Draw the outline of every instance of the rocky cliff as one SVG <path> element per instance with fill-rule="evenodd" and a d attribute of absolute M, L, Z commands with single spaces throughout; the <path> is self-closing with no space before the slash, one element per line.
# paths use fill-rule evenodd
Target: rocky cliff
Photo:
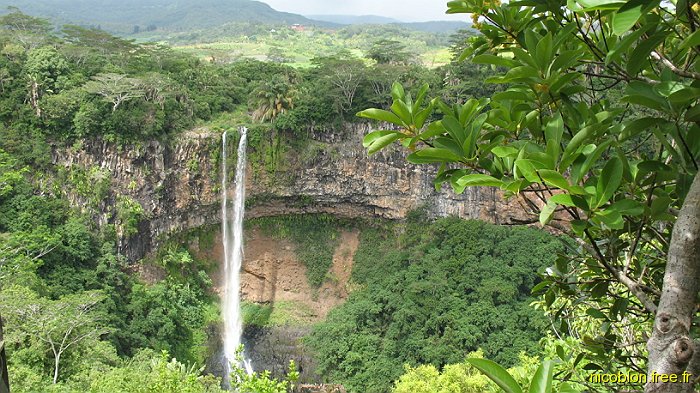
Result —
<path fill-rule="evenodd" d="M 456 195 L 447 187 L 438 193 L 431 184 L 438 168 L 429 166 L 416 166 L 407 162 L 403 151 L 397 148 L 368 157 L 361 144 L 362 137 L 371 130 L 368 125 L 352 125 L 335 132 L 312 133 L 309 143 L 300 152 L 288 147 L 277 159 L 277 165 L 272 169 L 257 161 L 270 160 L 262 154 L 252 154 L 248 164 L 247 217 L 255 217 L 302 213 L 327 213 L 348 217 L 400 219 L 413 209 L 423 206 L 431 216 L 456 215 L 463 218 L 480 219 L 499 224 L 514 224 L 524 219 L 518 209 L 505 202 L 496 190 L 487 188 L 471 188 L 461 195 Z M 152 141 L 137 145 L 119 145 L 98 140 L 84 141 L 75 147 L 54 149 L 52 159 L 56 166 L 74 171 L 76 167 L 88 173 L 97 174 L 109 180 L 109 190 L 96 196 L 79 192 L 71 183 L 65 186 L 64 193 L 76 205 L 92 211 L 99 225 L 115 224 L 120 238 L 120 251 L 131 260 L 139 260 L 171 235 L 220 222 L 221 133 L 205 129 L 195 129 L 166 142 Z M 125 215 L 119 212 L 119 202 L 125 198 L 137 202 L 143 208 L 135 228 L 127 231 Z M 235 138 L 230 139 L 229 152 L 235 152 Z M 253 142 L 249 149 L 262 149 Z M 89 176 L 87 181 L 97 181 Z"/>

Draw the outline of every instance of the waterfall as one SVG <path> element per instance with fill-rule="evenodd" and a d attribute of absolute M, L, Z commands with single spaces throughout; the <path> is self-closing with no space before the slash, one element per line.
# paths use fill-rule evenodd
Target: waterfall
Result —
<path fill-rule="evenodd" d="M 224 291 L 222 305 L 222 310 L 224 326 L 223 341 L 225 370 L 224 381 L 226 386 L 230 385 L 231 362 L 236 362 L 236 352 L 241 343 L 242 329 L 242 319 L 240 305 L 240 273 L 243 257 L 243 226 L 245 194 L 246 147 L 247 129 L 243 126 L 240 130 L 240 139 L 238 148 L 233 200 L 232 207 L 229 198 L 229 186 L 227 176 L 227 132 L 222 133 L 222 182 L 221 186 L 222 194 L 222 232 L 224 255 Z M 248 373 L 252 373 L 252 367 L 243 354 L 243 365 Z"/>

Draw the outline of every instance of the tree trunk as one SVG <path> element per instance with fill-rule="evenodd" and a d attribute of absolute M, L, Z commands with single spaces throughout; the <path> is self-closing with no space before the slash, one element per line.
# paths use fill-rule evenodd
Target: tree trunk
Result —
<path fill-rule="evenodd" d="M 9 378 L 7 368 L 7 361 L 5 349 L 4 345 L 3 330 L 2 318 L 0 314 L 0 393 L 9 393 Z"/>
<path fill-rule="evenodd" d="M 693 383 L 700 373 L 700 342 L 693 340 L 690 334 L 693 319 L 697 312 L 697 298 L 700 291 L 700 173 L 697 173 L 674 226 L 663 284 L 663 288 L 654 324 L 652 336 L 647 344 L 649 353 L 647 383 L 645 391 L 649 393 L 682 393 L 693 392 Z"/>
<path fill-rule="evenodd" d="M 59 371 L 59 366 L 61 353 L 60 352 L 55 355 L 55 363 L 53 380 L 53 384 L 56 384 L 58 379 Z"/>

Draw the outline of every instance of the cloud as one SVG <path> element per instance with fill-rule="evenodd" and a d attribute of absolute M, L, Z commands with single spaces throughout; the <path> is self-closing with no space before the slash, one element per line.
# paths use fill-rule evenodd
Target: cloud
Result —
<path fill-rule="evenodd" d="M 342 1 L 320 0 L 261 0 L 279 11 L 292 12 L 306 15 L 321 14 L 373 15 L 378 15 L 406 21 L 451 20 L 468 20 L 467 15 L 445 15 L 447 1 L 437 0 L 348 0 Z"/>

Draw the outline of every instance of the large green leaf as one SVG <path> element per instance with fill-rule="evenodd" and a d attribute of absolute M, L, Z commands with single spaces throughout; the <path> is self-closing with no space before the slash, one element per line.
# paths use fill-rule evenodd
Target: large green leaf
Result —
<path fill-rule="evenodd" d="M 477 142 L 480 134 L 481 128 L 487 119 L 489 114 L 485 113 L 482 113 L 473 120 L 468 126 L 469 127 L 467 137 L 462 146 L 463 149 L 466 153 L 468 158 L 473 158 L 476 154 L 477 146 Z"/>
<path fill-rule="evenodd" d="M 623 199 L 611 205 L 608 209 L 615 211 L 623 215 L 632 216 L 638 216 L 644 213 L 645 210 L 644 205 L 637 201 L 628 199 Z"/>
<path fill-rule="evenodd" d="M 470 359 L 465 360 L 483 373 L 493 381 L 507 393 L 522 393 L 522 389 L 515 380 L 503 367 L 492 361 L 485 359 L 470 358 Z"/>
<path fill-rule="evenodd" d="M 623 163 L 617 158 L 613 158 L 607 162 L 598 178 L 598 184 L 597 182 L 596 192 L 598 199 L 595 208 L 599 207 L 606 203 L 610 199 L 620 186 L 623 174 Z"/>
<path fill-rule="evenodd" d="M 508 157 L 513 157 L 517 156 L 519 151 L 515 148 L 510 146 L 497 146 L 490 150 L 494 155 L 501 158 Z"/>
<path fill-rule="evenodd" d="M 503 92 L 494 94 L 493 99 L 495 101 L 513 100 L 516 101 L 530 101 L 532 100 L 530 92 L 522 91 L 511 89 Z"/>
<path fill-rule="evenodd" d="M 421 130 L 425 124 L 426 121 L 432 112 L 433 110 L 433 104 L 431 103 L 430 105 L 422 110 L 421 110 L 415 114 L 414 119 L 414 125 L 417 130 Z"/>
<path fill-rule="evenodd" d="M 407 103 L 401 100 L 394 100 L 391 106 L 391 110 L 399 117 L 404 124 L 409 125 L 413 124 L 413 118 L 412 114 L 411 109 Z"/>
<path fill-rule="evenodd" d="M 426 96 L 429 89 L 429 85 L 425 82 L 421 87 L 416 97 L 416 99 L 414 103 L 413 102 L 412 113 L 414 114 L 418 113 L 421 106 Z"/>
<path fill-rule="evenodd" d="M 469 174 L 459 178 L 456 182 L 458 185 L 467 187 L 472 186 L 491 186 L 500 187 L 503 183 L 502 181 L 491 176 L 483 174 Z"/>
<path fill-rule="evenodd" d="M 387 122 L 397 125 L 404 125 L 401 119 L 393 113 L 382 109 L 370 108 L 357 113 L 357 116 L 370 119 Z"/>
<path fill-rule="evenodd" d="M 542 225 L 547 225 L 552 219 L 554 214 L 557 207 L 557 204 L 550 200 L 549 200 L 541 210 L 539 216 L 539 220 Z"/>
<path fill-rule="evenodd" d="M 579 147 L 590 140 L 595 134 L 597 130 L 601 126 L 597 125 L 591 125 L 593 126 L 588 126 L 582 129 L 574 135 L 565 148 L 561 161 L 560 165 L 560 169 L 564 170 L 577 158 L 577 154 Z"/>
<path fill-rule="evenodd" d="M 532 380 L 530 384 L 530 388 L 528 393 L 551 393 L 552 389 L 552 383 L 553 377 L 554 365 L 553 361 L 549 360 L 544 360 L 535 373 Z"/>
<path fill-rule="evenodd" d="M 553 58 L 553 52 L 552 37 L 550 33 L 548 33 L 540 39 L 536 46 L 536 51 L 534 57 L 543 75 L 548 73 L 547 69 L 548 70 L 552 62 Z"/>
<path fill-rule="evenodd" d="M 615 10 L 624 5 L 625 1 L 615 0 L 575 0 L 583 9 L 584 11 L 605 10 Z"/>
<path fill-rule="evenodd" d="M 618 11 L 614 13 L 612 18 L 613 34 L 620 35 L 631 29 L 636 24 L 640 17 L 656 6 L 660 1 L 638 0 L 630 0 L 621 7 Z"/>
<path fill-rule="evenodd" d="M 593 218 L 593 221 L 601 223 L 606 227 L 610 229 L 616 230 L 620 230 L 624 228 L 624 221 L 623 216 L 618 212 L 610 209 L 596 212 Z"/>
<path fill-rule="evenodd" d="M 515 165 L 520 175 L 528 181 L 532 183 L 538 183 L 541 181 L 539 176 L 537 172 L 538 169 L 543 169 L 544 165 L 542 163 L 528 159 L 519 159 L 515 161 Z"/>
<path fill-rule="evenodd" d="M 681 44 L 679 48 L 682 49 L 698 46 L 700 46 L 700 30 L 696 30 L 696 31 L 687 37 Z"/>
<path fill-rule="evenodd" d="M 404 100 L 405 98 L 405 91 L 403 87 L 400 83 L 396 82 L 393 82 L 391 92 L 393 100 Z"/>
<path fill-rule="evenodd" d="M 472 60 L 473 63 L 478 64 L 490 64 L 502 66 L 506 67 L 511 68 L 519 64 L 511 59 L 500 56 L 489 54 L 483 54 L 481 55 L 475 56 Z"/>
<path fill-rule="evenodd" d="M 561 116 L 556 116 L 555 118 L 548 122 L 545 128 L 546 144 L 546 148 L 547 154 L 551 157 L 555 164 L 559 161 L 561 150 L 561 142 L 564 131 L 564 124 Z"/>
<path fill-rule="evenodd" d="M 626 53 L 633 43 L 635 42 L 645 33 L 651 28 L 651 24 L 647 24 L 627 35 L 616 43 L 607 54 L 605 60 L 605 64 L 606 66 L 613 62 L 617 61 L 621 58 L 622 54 Z"/>
<path fill-rule="evenodd" d="M 626 70 L 631 75 L 636 75 L 649 61 L 649 56 L 652 51 L 653 50 L 660 45 L 669 33 L 667 30 L 663 30 L 654 34 L 648 39 L 641 41 L 632 52 L 628 59 Z"/>
<path fill-rule="evenodd" d="M 368 154 L 373 154 L 380 150 L 386 146 L 404 136 L 403 134 L 397 131 L 374 131 L 366 136 L 363 140 L 363 146 L 368 148 Z"/>
<path fill-rule="evenodd" d="M 567 194 L 557 194 L 553 196 L 548 200 L 559 205 L 561 205 L 571 207 L 575 207 L 576 205 L 572 198 L 572 196 Z"/>
<path fill-rule="evenodd" d="M 456 155 L 448 149 L 436 148 L 425 148 L 427 149 L 420 150 L 409 155 L 407 158 L 408 161 L 415 164 L 431 163 L 444 162 L 458 162 L 462 158 Z"/>
<path fill-rule="evenodd" d="M 623 101 L 645 106 L 649 108 L 661 111 L 664 111 L 668 109 L 668 100 L 663 96 L 651 85 L 647 83 L 639 81 L 631 81 L 626 88 L 626 95 L 623 99 Z"/>
<path fill-rule="evenodd" d="M 589 145 L 594 147 L 593 151 L 588 155 L 586 159 L 581 166 L 577 168 L 573 171 L 572 178 L 573 182 L 577 183 L 582 180 L 583 180 L 586 175 L 594 166 L 602 155 L 609 147 L 615 143 L 615 139 L 608 139 L 600 145 L 596 147 L 593 145 Z"/>
<path fill-rule="evenodd" d="M 646 132 L 650 129 L 662 123 L 666 123 L 666 120 L 661 118 L 655 117 L 644 117 L 642 118 L 636 119 L 626 124 L 623 131 L 619 137 L 619 141 L 622 142 L 641 133 Z"/>
<path fill-rule="evenodd" d="M 546 169 L 542 169 L 537 171 L 546 184 L 564 190 L 569 190 L 570 186 L 568 180 L 562 175 L 556 171 Z"/>
<path fill-rule="evenodd" d="M 457 119 L 450 115 L 448 115 L 442 118 L 442 124 L 451 137 L 460 145 L 463 145 L 467 137 L 466 131 L 462 125 Z"/>

